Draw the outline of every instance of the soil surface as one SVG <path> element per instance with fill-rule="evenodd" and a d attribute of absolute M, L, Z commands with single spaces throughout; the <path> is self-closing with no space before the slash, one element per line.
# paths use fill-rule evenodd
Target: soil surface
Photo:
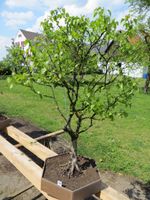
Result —
<path fill-rule="evenodd" d="M 0 114 L 0 121 L 6 120 L 8 118 L 4 116 L 5 115 Z"/>
<path fill-rule="evenodd" d="M 31 187 L 31 183 L 8 161 L 3 155 L 0 155 L 0 200 L 6 200 L 10 199 L 17 200 L 45 200 L 44 196 L 41 194 L 39 192 L 35 187 Z M 132 177 L 121 175 L 123 174 L 118 174 L 110 172 L 101 172 L 100 175 L 103 182 L 122 193 L 132 200 L 150 200 L 150 181 L 146 184 L 142 183 L 142 181 L 140 181 Z M 12 122 L 13 125 L 23 131 L 27 134 L 34 138 L 38 137 L 47 133 L 47 132 L 41 129 L 40 129 L 33 125 L 29 122 L 25 121 L 22 119 L 13 119 Z M 63 146 L 65 145 L 63 145 L 65 141 L 63 140 L 62 136 L 57 136 L 57 138 L 54 137 L 51 141 L 51 146 L 55 152 L 59 154 L 67 152 L 67 151 Z M 35 156 L 32 154 L 28 152 L 28 153 L 33 160 L 40 165 L 43 166 L 43 162 Z M 8 140 L 12 140 L 10 141 L 15 144 L 17 143 L 15 141 L 8 137 Z M 46 140 L 41 142 L 42 143 L 48 145 Z M 28 151 L 23 148 L 20 149 L 23 151 Z M 92 197 L 88 199 L 91 200 L 95 200 Z"/>
<path fill-rule="evenodd" d="M 5 116 L 0 113 L 0 130 L 2 130 L 10 124 L 10 119 L 9 119 Z"/>
<path fill-rule="evenodd" d="M 43 177 L 47 180 L 49 180 L 57 184 L 57 181 L 61 181 L 62 182 L 62 186 L 67 188 L 73 191 L 84 186 L 89 184 L 92 182 L 99 180 L 99 174 L 97 169 L 96 169 L 94 160 L 82 157 L 83 156 L 78 156 L 78 163 L 80 171 L 81 172 L 76 171 L 75 170 L 74 175 L 70 176 L 68 174 L 70 168 L 70 164 L 68 162 L 70 159 L 70 154 L 65 154 L 58 156 L 46 160 L 44 175 Z"/>

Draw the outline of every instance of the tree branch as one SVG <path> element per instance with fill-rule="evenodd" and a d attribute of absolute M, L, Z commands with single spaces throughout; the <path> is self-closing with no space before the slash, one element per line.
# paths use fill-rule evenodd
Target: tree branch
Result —
<path fill-rule="evenodd" d="M 54 101 L 56 105 L 56 107 L 58 111 L 64 120 L 67 122 L 67 120 L 65 116 L 61 110 L 57 101 L 53 87 L 51 87 L 52 92 Z"/>

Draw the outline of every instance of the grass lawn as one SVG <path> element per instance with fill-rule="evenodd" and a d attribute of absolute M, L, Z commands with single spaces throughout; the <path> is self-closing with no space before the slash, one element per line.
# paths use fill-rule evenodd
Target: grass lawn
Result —
<path fill-rule="evenodd" d="M 109 170 L 126 174 L 137 177 L 145 182 L 150 181 L 150 95 L 145 95 L 141 93 L 137 93 L 133 99 L 133 103 L 132 108 L 127 110 L 129 114 L 127 118 L 121 119 L 117 119 L 113 122 L 109 120 L 96 122 L 95 126 L 88 131 L 88 133 L 83 133 L 79 140 L 79 153 L 85 155 L 89 156 L 96 159 L 99 168 L 105 170 Z M 0 112 L 4 112 L 10 116 L 24 117 L 26 119 L 31 121 L 40 127 L 45 128 L 50 131 L 58 130 L 63 127 L 63 121 L 55 110 L 55 104 L 50 100 L 45 98 L 41 99 L 27 88 L 20 86 L 16 86 L 10 90 L 8 84 L 6 80 L 0 80 Z M 57 95 L 59 98 L 59 102 L 65 111 L 67 103 L 66 98 L 62 89 L 57 89 Z M 47 93 L 49 91 L 44 91 Z M 44 90 L 43 88 L 40 89 Z"/>

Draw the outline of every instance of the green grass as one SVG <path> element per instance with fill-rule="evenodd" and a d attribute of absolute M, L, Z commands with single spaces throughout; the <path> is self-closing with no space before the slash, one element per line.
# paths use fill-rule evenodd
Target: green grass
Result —
<path fill-rule="evenodd" d="M 129 175 L 134 176 L 146 182 L 150 180 L 150 108 L 149 104 L 150 100 L 150 95 L 146 95 L 141 93 L 137 93 L 133 99 L 133 103 L 132 108 L 127 110 L 129 114 L 127 118 L 117 119 L 113 122 L 109 120 L 96 122 L 95 126 L 87 132 L 82 134 L 79 140 L 79 153 L 96 159 L 98 167 L 103 170 L 109 170 Z M 15 86 L 10 91 L 6 80 L 0 80 L 0 112 L 4 112 L 10 116 L 22 117 L 33 122 L 35 124 L 50 131 L 58 130 L 63 127 L 63 121 L 60 117 L 55 108 L 53 101 L 45 98 L 41 99 L 27 88 L 20 86 Z M 66 112 L 66 98 L 62 89 L 57 89 L 57 95 L 59 98 L 59 102 L 62 106 Z M 44 91 L 48 93 L 48 88 Z M 43 88 L 38 88 L 43 90 Z"/>

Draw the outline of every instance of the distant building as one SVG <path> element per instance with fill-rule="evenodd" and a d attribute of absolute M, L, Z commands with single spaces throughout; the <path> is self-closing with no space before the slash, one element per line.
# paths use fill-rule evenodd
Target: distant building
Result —
<path fill-rule="evenodd" d="M 28 40 L 32 40 L 36 37 L 40 36 L 40 34 L 38 33 L 33 32 L 24 30 L 22 29 L 20 29 L 17 34 L 16 37 L 13 42 L 14 42 L 15 45 L 18 45 L 25 50 L 28 48 L 26 44 L 25 46 L 25 41 Z"/>
<path fill-rule="evenodd" d="M 137 63 L 132 63 L 132 60 L 130 64 L 128 62 L 129 68 L 127 68 L 127 64 L 124 62 L 119 63 L 121 64 L 122 72 L 123 70 L 124 75 L 135 78 L 142 78 L 143 76 L 143 66 L 139 66 L 141 65 Z M 107 46 L 100 50 L 103 52 L 111 55 L 113 49 L 117 47 L 117 42 L 116 42 L 112 40 L 113 41 L 109 41 L 111 42 L 107 44 Z M 128 42 L 132 45 L 134 45 L 141 40 L 141 37 L 138 35 L 135 36 L 131 38 L 131 37 L 128 38 Z M 114 70 L 114 72 L 112 73 L 117 74 L 118 72 L 118 70 Z M 99 67 L 101 70 L 101 63 L 99 63 Z M 117 55 L 117 51 L 116 53 L 113 55 Z M 103 73 L 105 73 L 104 69 L 103 71 L 102 69 Z M 118 65 L 117 63 L 116 66 Z M 121 31 L 120 32 L 121 34 Z"/>

